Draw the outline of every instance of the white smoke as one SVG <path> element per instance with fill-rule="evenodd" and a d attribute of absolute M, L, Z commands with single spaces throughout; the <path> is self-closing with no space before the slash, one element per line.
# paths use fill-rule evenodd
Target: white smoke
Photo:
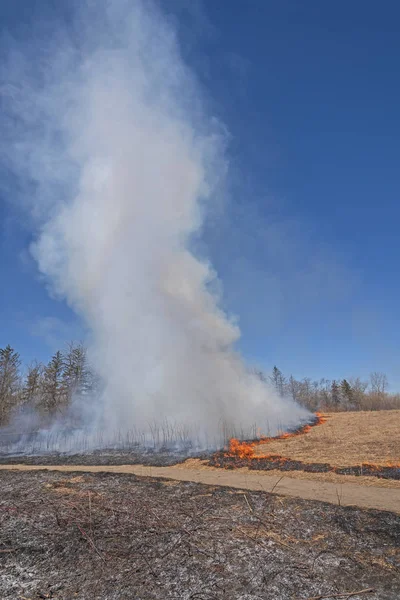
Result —
<path fill-rule="evenodd" d="M 219 438 L 222 424 L 247 434 L 254 425 L 269 433 L 296 424 L 308 413 L 293 403 L 279 397 L 247 369 L 234 347 L 240 335 L 238 325 L 221 310 L 215 288 L 216 276 L 211 265 L 195 256 L 190 249 L 191 236 L 200 232 L 206 210 L 211 210 L 226 171 L 224 128 L 208 114 L 199 85 L 181 58 L 174 27 L 151 2 L 106 0 L 80 4 L 68 29 L 53 23 L 51 36 L 44 42 L 37 38 L 14 46 L 2 78 L 3 105 L 10 118 L 1 148 L 3 163 L 10 163 L 34 215 L 38 230 L 32 252 L 53 293 L 65 300 L 79 314 L 92 333 L 90 342 L 92 359 L 105 381 L 105 391 L 90 419 L 100 419 L 103 428 L 124 430 L 157 421 L 183 423 L 207 440 Z"/>

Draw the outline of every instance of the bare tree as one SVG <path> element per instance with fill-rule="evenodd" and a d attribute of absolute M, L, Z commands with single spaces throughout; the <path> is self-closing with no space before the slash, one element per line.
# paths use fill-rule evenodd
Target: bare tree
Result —
<path fill-rule="evenodd" d="M 315 396 L 312 382 L 310 378 L 304 378 L 299 384 L 299 392 L 298 399 L 301 404 L 311 410 L 315 410 L 317 404 L 315 401 Z"/>
<path fill-rule="evenodd" d="M 299 400 L 300 393 L 299 390 L 300 386 L 300 382 L 299 382 L 291 375 L 287 384 L 286 387 L 288 395 L 296 402 Z"/>
<path fill-rule="evenodd" d="M 358 377 L 356 378 L 352 378 L 349 380 L 352 390 L 352 401 L 354 406 L 357 410 L 361 410 L 365 403 L 366 393 L 368 386 L 368 382 L 363 381 Z"/>
<path fill-rule="evenodd" d="M 371 392 L 375 394 L 383 396 L 386 391 L 388 386 L 388 382 L 386 374 L 379 372 L 372 372 L 370 375 L 370 380 Z"/>
<path fill-rule="evenodd" d="M 331 401 L 331 381 L 327 379 L 323 378 L 319 381 L 317 388 L 318 404 L 320 408 L 329 406 Z"/>

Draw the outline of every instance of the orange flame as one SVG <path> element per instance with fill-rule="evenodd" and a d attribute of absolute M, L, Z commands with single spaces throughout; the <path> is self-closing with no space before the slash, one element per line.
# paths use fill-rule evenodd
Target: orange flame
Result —
<path fill-rule="evenodd" d="M 228 451 L 224 453 L 226 457 L 235 457 L 239 459 L 268 458 L 278 459 L 282 462 L 287 460 L 280 456 L 276 455 L 265 455 L 255 454 L 255 450 L 256 446 L 263 444 L 263 445 L 273 440 L 281 439 L 285 439 L 308 433 L 312 430 L 313 427 L 325 423 L 327 419 L 320 414 L 322 413 L 316 413 L 316 420 L 312 425 L 306 424 L 294 432 L 285 432 L 274 438 L 260 436 L 261 432 L 258 428 L 257 432 L 260 439 L 250 442 L 242 442 L 235 438 L 230 439 Z"/>
<path fill-rule="evenodd" d="M 282 440 L 308 433 L 316 426 L 326 423 L 328 418 L 317 412 L 315 414 L 316 418 L 312 425 L 307 424 L 293 432 L 285 432 L 273 438 L 269 437 L 262 437 L 259 428 L 257 431 L 258 439 L 251 442 L 242 442 L 235 438 L 230 439 L 228 449 L 223 455 L 227 457 L 250 460 L 255 459 L 266 459 L 282 465 L 291 459 L 275 454 L 260 454 L 255 452 L 256 447 L 275 440 Z M 371 473 L 378 473 L 386 468 L 400 469 L 400 463 L 392 463 L 388 461 L 385 465 L 380 465 L 368 463 L 363 463 L 359 466 L 362 475 L 363 469 Z M 340 472 L 341 468 L 330 464 L 330 472 Z M 216 466 L 221 466 L 218 462 Z"/>
<path fill-rule="evenodd" d="M 254 447 L 254 443 L 240 442 L 237 438 L 232 438 L 229 443 L 229 449 L 226 455 L 232 457 L 236 457 L 242 459 L 249 459 L 253 458 L 255 454 Z"/>

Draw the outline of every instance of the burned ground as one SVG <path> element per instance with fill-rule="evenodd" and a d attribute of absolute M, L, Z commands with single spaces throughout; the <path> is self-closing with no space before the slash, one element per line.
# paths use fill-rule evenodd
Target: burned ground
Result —
<path fill-rule="evenodd" d="M 358 590 L 375 589 L 353 597 L 359 600 L 367 598 L 397 600 L 400 587 L 400 517 L 390 512 L 368 511 L 282 497 L 271 494 L 117 474 L 69 474 L 43 471 L 27 472 L 1 471 L 0 476 L 1 493 L 0 504 L 0 597 L 16 599 L 54 598 L 60 600 L 112 599 L 133 598 L 139 600 L 166 599 L 269 599 L 274 600 L 303 599 Z"/>
<path fill-rule="evenodd" d="M 38 465 L 84 465 L 88 466 L 107 465 L 134 465 L 157 466 L 170 466 L 182 463 L 191 457 L 203 458 L 210 457 L 212 453 L 204 454 L 172 451 L 166 450 L 154 450 L 143 448 L 138 449 L 116 450 L 110 449 L 96 450 L 91 452 L 70 454 L 64 453 L 39 454 L 35 455 L 23 454 L 10 455 L 5 453 L 0 454 L 0 464 L 7 464 L 11 465 L 15 464 Z"/>
<path fill-rule="evenodd" d="M 367 463 L 357 465 L 342 467 L 337 467 L 327 463 L 309 463 L 301 461 L 289 459 L 278 455 L 273 455 L 266 457 L 241 458 L 229 456 L 224 452 L 214 453 L 207 464 L 213 467 L 219 467 L 227 469 L 241 468 L 246 467 L 251 470 L 262 471 L 268 471 L 279 470 L 284 472 L 297 471 L 303 471 L 307 473 L 334 473 L 340 475 L 349 475 L 375 477 L 382 479 L 389 479 L 400 480 L 400 466 L 381 466 L 371 465 Z"/>

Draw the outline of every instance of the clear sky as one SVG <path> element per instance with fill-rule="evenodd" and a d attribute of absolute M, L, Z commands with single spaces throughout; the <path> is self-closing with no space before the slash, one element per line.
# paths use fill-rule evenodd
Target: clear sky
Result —
<path fill-rule="evenodd" d="M 210 220 L 204 232 L 204 243 L 223 284 L 225 307 L 239 318 L 242 331 L 241 349 L 247 358 L 266 368 L 276 364 L 286 373 L 314 377 L 366 376 L 372 370 L 386 371 L 393 389 L 400 389 L 399 322 L 399 194 L 400 84 L 398 70 L 400 58 L 400 4 L 390 0 L 380 3 L 357 0 L 346 2 L 233 0 L 216 2 L 187 0 L 164 3 L 177 26 L 184 57 L 205 88 L 212 112 L 226 125 L 230 140 L 228 151 L 230 163 L 225 217 L 216 224 Z M 28 252 L 31 235 L 28 225 L 9 199 L 0 198 L 0 347 L 10 342 L 27 362 L 35 357 L 45 360 L 60 343 L 83 335 L 80 323 L 62 302 L 51 299 Z M 5 0 L 0 3 L 0 27 L 3 35 L 19 36 L 34 21 L 51 17 L 68 20 L 67 6 L 48 0 Z M 2 167 L 0 177 L 10 177 Z"/>

